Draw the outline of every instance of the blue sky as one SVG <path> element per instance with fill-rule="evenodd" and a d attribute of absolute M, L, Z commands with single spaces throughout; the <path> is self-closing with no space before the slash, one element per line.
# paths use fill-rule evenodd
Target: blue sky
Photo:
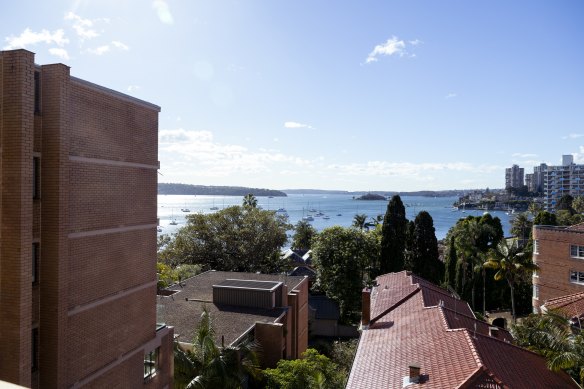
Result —
<path fill-rule="evenodd" d="M 574 154 L 576 161 L 584 164 L 584 1 L 305 1 L 185 1 L 141 0 L 60 1 L 0 0 L 0 38 L 3 49 L 25 48 L 36 53 L 37 64 L 61 62 L 71 66 L 72 75 L 160 105 L 159 137 L 160 181 L 208 185 L 233 185 L 275 188 L 312 188 L 358 190 L 406 190 L 504 187 L 504 169 L 516 163 L 530 171 L 538 163 L 560 164 L 562 154 Z"/>

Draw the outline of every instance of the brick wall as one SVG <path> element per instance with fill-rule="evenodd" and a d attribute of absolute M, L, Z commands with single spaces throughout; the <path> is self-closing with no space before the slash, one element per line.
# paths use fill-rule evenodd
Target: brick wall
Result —
<path fill-rule="evenodd" d="M 570 282 L 570 270 L 576 270 L 584 273 L 584 260 L 580 259 L 571 258 L 570 251 L 570 244 L 584 246 L 584 232 L 580 231 L 571 231 L 565 228 L 555 228 L 551 227 L 535 226 L 533 230 L 534 240 L 537 240 L 538 252 L 533 255 L 534 262 L 542 269 L 533 278 L 533 283 L 539 290 L 539 299 L 533 299 L 533 306 L 535 310 L 539 310 L 539 307 L 545 303 L 548 299 L 565 295 L 584 291 L 584 285 L 575 284 Z"/>
<path fill-rule="evenodd" d="M 32 53 L 22 50 L 14 50 L 0 53 L 0 145 L 2 149 L 0 167 L 0 301 L 0 379 L 27 386 L 31 385 L 31 338 L 32 288 L 31 284 L 32 226 L 32 184 L 33 114 L 34 86 L 32 82 L 34 75 L 34 58 Z"/>

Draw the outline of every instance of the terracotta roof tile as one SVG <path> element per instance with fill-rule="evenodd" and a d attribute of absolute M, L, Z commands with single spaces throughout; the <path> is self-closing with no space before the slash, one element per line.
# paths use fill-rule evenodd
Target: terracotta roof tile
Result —
<path fill-rule="evenodd" d="M 547 300 L 544 305 L 547 310 L 554 310 L 564 315 L 569 318 L 577 317 L 581 318 L 584 317 L 584 292 L 578 293 L 562 296 L 550 299 Z"/>
<path fill-rule="evenodd" d="M 502 329 L 497 339 L 488 336 L 488 324 L 476 319 L 472 313 L 458 308 L 456 312 L 449 305 L 469 306 L 464 302 L 455 300 L 447 291 L 405 272 L 384 275 L 377 278 L 378 284 L 371 295 L 371 309 L 377 316 L 368 329 L 363 330 L 348 383 L 346 388 L 402 388 L 411 363 L 420 363 L 422 379 L 419 385 L 428 388 L 540 388 L 578 388 L 565 373 L 554 373 L 548 370 L 542 357 L 505 342 L 508 333 Z M 407 387 L 414 389 L 418 384 Z M 477 330 L 473 330 L 476 322 Z"/>

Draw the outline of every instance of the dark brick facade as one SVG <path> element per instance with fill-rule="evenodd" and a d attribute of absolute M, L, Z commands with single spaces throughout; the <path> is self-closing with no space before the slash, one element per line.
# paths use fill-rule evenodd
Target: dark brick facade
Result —
<path fill-rule="evenodd" d="M 172 386 L 172 328 L 156 329 L 156 212 L 158 107 L 154 105 L 70 76 L 69 68 L 61 64 L 38 66 L 34 64 L 34 54 L 24 50 L 0 51 L 0 313 L 0 379 L 30 387 L 54 388 L 77 387 L 134 387 L 160 388 Z M 144 354 L 160 346 L 158 372 L 145 382 L 143 364 Z M 38 253 L 36 273 L 32 252 Z"/>

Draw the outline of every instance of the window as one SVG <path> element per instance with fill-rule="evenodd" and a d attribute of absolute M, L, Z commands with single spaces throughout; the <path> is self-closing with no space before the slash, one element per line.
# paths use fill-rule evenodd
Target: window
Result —
<path fill-rule="evenodd" d="M 571 270 L 570 273 L 570 281 L 573 283 L 583 284 L 584 286 L 584 272 L 577 271 Z"/>
<path fill-rule="evenodd" d="M 539 289 L 538 285 L 533 285 L 533 298 L 535 299 L 539 299 Z"/>
<path fill-rule="evenodd" d="M 32 284 L 34 285 L 38 284 L 39 279 L 38 274 L 39 276 L 39 267 L 40 249 L 40 245 L 37 241 L 32 244 Z"/>
<path fill-rule="evenodd" d="M 31 337 L 31 369 L 34 373 L 38 368 L 38 363 L 39 337 L 39 333 L 38 328 L 32 328 Z"/>
<path fill-rule="evenodd" d="M 150 352 L 145 354 L 144 359 L 144 378 L 145 380 L 149 379 L 154 376 L 158 368 L 158 358 L 159 348 L 157 348 Z"/>
<path fill-rule="evenodd" d="M 538 240 L 533 240 L 533 252 L 534 254 L 538 254 L 539 253 L 538 248 Z"/>
<path fill-rule="evenodd" d="M 33 199 L 39 199 L 40 197 L 40 158 L 38 157 L 33 157 Z"/>
<path fill-rule="evenodd" d="M 571 257 L 576 258 L 580 258 L 584 259 L 584 246 L 572 245 L 570 247 L 570 251 Z"/>

